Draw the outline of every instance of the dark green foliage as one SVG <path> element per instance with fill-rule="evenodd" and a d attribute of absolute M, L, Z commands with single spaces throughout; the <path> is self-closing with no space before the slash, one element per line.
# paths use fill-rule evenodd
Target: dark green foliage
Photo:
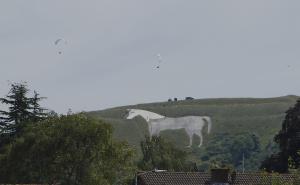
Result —
<path fill-rule="evenodd" d="M 287 173 L 288 171 L 288 161 L 287 157 L 280 152 L 276 154 L 273 154 L 265 159 L 266 160 L 262 161 L 261 166 L 260 168 L 270 173 L 274 172 L 283 173 Z"/>
<path fill-rule="evenodd" d="M 45 116 L 43 112 L 45 110 L 40 107 L 39 103 L 42 99 L 37 92 L 34 92 L 34 98 L 28 98 L 29 89 L 27 87 L 26 83 L 13 83 L 10 90 L 8 94 L 5 98 L 0 98 L 0 102 L 8 106 L 8 111 L 0 111 L 0 134 L 7 134 L 14 135 L 19 133 L 26 122 L 31 121 L 37 121 L 41 119 L 41 118 Z"/>
<path fill-rule="evenodd" d="M 42 108 L 39 103 L 42 100 L 47 98 L 43 97 L 40 97 L 40 94 L 35 91 L 34 90 L 34 94 L 33 98 L 30 99 L 30 107 L 31 113 L 30 117 L 31 121 L 35 122 L 39 121 L 43 119 L 48 115 L 45 113 L 46 109 Z"/>
<path fill-rule="evenodd" d="M 0 156 L 0 182 L 9 183 L 28 183 L 51 184 L 58 183 L 64 185 L 74 184 L 72 185 L 125 184 L 133 177 L 134 169 L 132 161 L 133 151 L 126 143 L 116 142 L 112 140 L 112 129 L 110 125 L 102 122 L 87 118 L 82 115 L 69 115 L 67 116 L 52 117 L 38 123 L 26 127 L 23 135 L 7 147 L 5 155 Z"/>
<path fill-rule="evenodd" d="M 8 105 L 8 111 L 0 111 L 1 117 L 1 131 L 7 133 L 19 132 L 17 131 L 21 128 L 21 123 L 23 123 L 29 120 L 30 116 L 30 100 L 27 96 L 29 90 L 27 88 L 26 84 L 22 84 L 21 82 L 20 84 L 14 83 L 16 84 L 11 84 L 11 88 L 8 95 L 4 98 L 0 98 L 0 102 L 4 104 Z"/>
<path fill-rule="evenodd" d="M 154 136 L 150 141 L 150 138 L 148 137 L 145 138 L 147 139 L 141 142 L 141 147 L 143 155 L 142 159 L 139 163 L 139 168 L 147 171 L 157 169 L 172 171 L 191 171 L 195 170 L 193 164 L 188 164 L 186 160 L 187 158 L 187 153 L 174 147 L 172 143 L 165 141 L 163 138 Z"/>
<path fill-rule="evenodd" d="M 292 169 L 298 169 L 300 166 L 300 109 L 300 100 L 298 100 L 294 107 L 289 109 L 286 113 L 285 119 L 282 124 L 282 127 L 278 134 L 274 137 L 274 141 L 279 144 L 280 152 L 271 156 L 264 161 L 261 167 L 266 169 L 268 171 L 274 171 L 282 173 L 287 172 L 289 168 Z"/>
<path fill-rule="evenodd" d="M 257 165 L 255 161 L 260 160 L 260 155 L 261 149 L 260 142 L 258 138 L 255 134 L 245 133 L 241 133 L 236 135 L 232 135 L 224 133 L 225 134 L 218 134 L 210 140 L 204 149 L 200 152 L 201 160 L 207 165 L 212 165 L 212 167 L 233 167 L 241 172 L 242 168 L 243 158 L 245 163 L 245 168 L 247 171 L 251 170 L 255 170 Z"/>

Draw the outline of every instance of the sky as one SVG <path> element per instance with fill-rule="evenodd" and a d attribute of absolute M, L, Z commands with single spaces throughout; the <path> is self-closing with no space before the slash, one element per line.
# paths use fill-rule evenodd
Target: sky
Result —
<path fill-rule="evenodd" d="M 188 96 L 196 98 L 245 97 L 272 97 L 288 95 L 300 95 L 300 61 L 300 0 L 176 0 L 43 0 L 1 0 L 0 5 L 0 97 L 7 95 L 9 88 L 9 82 L 27 81 L 29 89 L 36 90 L 48 99 L 42 103 L 45 107 L 64 114 L 70 108 L 75 112 L 82 111 L 99 110 L 111 107 L 141 103 L 165 101 L 169 98 L 183 99 Z M 159 59 L 157 55 L 161 55 L 162 61 L 160 68 L 156 68 Z M 53 44 L 59 38 L 64 40 L 57 45 Z"/>

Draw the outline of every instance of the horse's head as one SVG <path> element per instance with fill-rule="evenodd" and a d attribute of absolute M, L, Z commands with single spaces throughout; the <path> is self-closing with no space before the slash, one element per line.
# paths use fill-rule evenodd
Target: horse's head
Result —
<path fill-rule="evenodd" d="M 140 116 L 146 120 L 148 123 L 150 120 L 151 119 L 159 119 L 164 118 L 164 116 L 148 111 L 137 109 L 127 109 L 128 113 L 128 116 L 127 114 L 126 119 L 132 119 L 138 116 Z"/>
<path fill-rule="evenodd" d="M 126 119 L 132 119 L 139 115 L 136 110 L 132 109 L 127 109 L 128 113 L 126 116 Z"/>

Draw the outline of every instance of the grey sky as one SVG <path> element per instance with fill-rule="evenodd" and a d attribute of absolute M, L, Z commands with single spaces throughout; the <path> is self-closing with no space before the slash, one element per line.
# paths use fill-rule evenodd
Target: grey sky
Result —
<path fill-rule="evenodd" d="M 35 89 L 48 98 L 44 105 L 59 112 L 66 112 L 69 107 L 75 111 L 88 110 L 95 110 L 122 105 L 166 100 L 170 97 L 182 98 L 192 96 L 197 98 L 220 97 L 266 97 L 299 94 L 300 60 L 300 1 L 296 0 L 285 1 L 281 0 L 154 0 L 46 0 L 2 0 L 0 4 L 0 96 L 5 95 L 8 90 L 7 81 L 28 81 L 30 88 Z M 59 38 L 63 38 L 69 42 L 63 49 L 63 54 L 59 55 L 54 41 Z M 159 52 L 164 61 L 159 70 L 155 69 Z"/>

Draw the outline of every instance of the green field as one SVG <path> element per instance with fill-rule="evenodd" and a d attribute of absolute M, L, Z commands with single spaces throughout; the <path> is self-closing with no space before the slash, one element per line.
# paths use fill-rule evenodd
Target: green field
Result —
<path fill-rule="evenodd" d="M 190 115 L 201 116 L 210 116 L 212 119 L 212 130 L 211 134 L 207 135 L 207 128 L 204 129 L 204 145 L 199 151 L 199 149 L 191 151 L 191 156 L 196 160 L 200 158 L 199 153 L 204 153 L 208 142 L 215 136 L 219 134 L 228 134 L 233 136 L 237 134 L 248 133 L 253 133 L 257 135 L 261 144 L 261 148 L 265 151 L 267 146 L 271 141 L 280 128 L 286 111 L 295 104 L 299 97 L 295 96 L 283 96 L 285 97 L 271 98 L 230 98 L 190 100 L 174 102 L 163 102 L 119 107 L 98 111 L 89 112 L 88 115 L 98 119 L 103 119 L 112 124 L 114 128 L 114 134 L 115 138 L 125 140 L 135 147 L 139 150 L 139 142 L 144 139 L 145 135 L 148 135 L 147 126 L 146 122 L 141 118 L 130 120 L 123 119 L 127 112 L 126 109 L 134 108 L 146 110 L 158 113 L 170 117 L 178 117 Z M 175 144 L 180 148 L 187 150 L 185 147 L 188 143 L 188 138 L 186 134 L 183 130 L 178 130 L 176 131 L 164 131 L 161 135 Z M 194 148 L 198 145 L 198 138 L 195 139 Z"/>

